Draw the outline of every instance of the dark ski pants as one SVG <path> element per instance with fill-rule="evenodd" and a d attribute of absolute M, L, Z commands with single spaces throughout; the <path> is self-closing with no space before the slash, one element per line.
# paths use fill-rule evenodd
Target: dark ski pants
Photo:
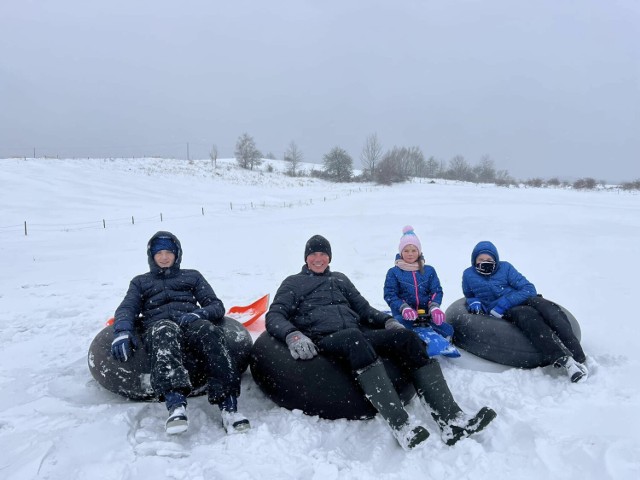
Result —
<path fill-rule="evenodd" d="M 504 318 L 520 328 L 530 341 L 542 353 L 546 363 L 552 363 L 568 353 L 578 362 L 582 363 L 587 360 L 579 341 L 574 334 L 567 316 L 558 305 L 539 296 L 530 298 L 522 304 L 512 308 L 507 311 Z"/>
<path fill-rule="evenodd" d="M 365 331 L 355 328 L 349 328 L 323 337 L 315 342 L 321 353 L 345 363 L 352 372 L 356 372 L 373 364 L 380 355 L 390 359 L 401 368 L 408 372 L 414 371 L 429 363 L 425 344 L 415 332 L 406 329 L 372 330 Z"/>
<path fill-rule="evenodd" d="M 181 327 L 171 320 L 159 320 L 147 331 L 145 339 L 151 356 L 151 384 L 155 392 L 162 398 L 168 392 L 179 392 L 186 396 L 191 392 L 192 386 L 188 374 L 203 374 L 207 379 L 207 387 L 209 402 L 217 405 L 229 395 L 237 397 L 240 393 L 240 377 L 237 373 L 229 353 L 222 328 L 204 319 L 200 319 Z"/>

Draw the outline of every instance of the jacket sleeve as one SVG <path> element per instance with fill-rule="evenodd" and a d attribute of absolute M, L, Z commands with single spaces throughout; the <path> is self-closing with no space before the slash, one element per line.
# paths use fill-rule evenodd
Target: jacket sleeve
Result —
<path fill-rule="evenodd" d="M 387 271 L 383 289 L 384 299 L 390 308 L 393 314 L 400 314 L 400 308 L 404 301 L 399 296 L 400 285 L 397 277 L 394 272 L 394 268 L 392 268 Z"/>
<path fill-rule="evenodd" d="M 479 302 L 482 304 L 481 300 L 477 297 L 475 295 L 470 285 L 469 286 L 468 274 L 466 269 L 462 277 L 462 287 L 463 293 L 466 299 L 466 303 L 467 307 L 474 302 Z"/>
<path fill-rule="evenodd" d="M 204 314 L 209 321 L 220 321 L 224 316 L 226 311 L 222 301 L 217 297 L 213 289 L 201 273 L 197 272 L 197 277 L 194 291 L 194 295 L 198 303 L 201 307 L 199 311 L 204 313 Z"/>
<path fill-rule="evenodd" d="M 130 283 L 124 298 L 116 310 L 115 314 L 114 333 L 125 331 L 133 331 L 135 326 L 135 321 L 141 312 L 143 304 L 142 291 L 139 278 L 135 277 Z"/>
<path fill-rule="evenodd" d="M 433 269 L 432 274 L 430 278 L 429 285 L 430 298 L 429 299 L 428 308 L 438 307 L 442 304 L 443 294 L 443 290 L 435 269 Z"/>
<path fill-rule="evenodd" d="M 508 285 L 514 290 L 500 297 L 496 305 L 505 311 L 513 307 L 520 305 L 529 298 L 534 297 L 537 293 L 534 285 L 530 282 L 510 264 L 506 262 L 500 262 L 507 267 L 507 279 Z"/>
<path fill-rule="evenodd" d="M 394 318 L 390 315 L 382 312 L 372 307 L 369 303 L 360 293 L 346 275 L 341 274 L 340 278 L 343 283 L 344 287 L 343 293 L 347 299 L 351 309 L 357 313 L 360 318 L 360 322 L 364 324 L 374 325 L 378 327 L 384 327 L 385 322 L 389 319 Z"/>
<path fill-rule="evenodd" d="M 267 332 L 274 337 L 284 342 L 287 335 L 292 332 L 298 330 L 291 320 L 295 313 L 298 302 L 298 297 L 295 286 L 289 276 L 281 285 L 277 291 L 265 317 L 265 324 Z"/>

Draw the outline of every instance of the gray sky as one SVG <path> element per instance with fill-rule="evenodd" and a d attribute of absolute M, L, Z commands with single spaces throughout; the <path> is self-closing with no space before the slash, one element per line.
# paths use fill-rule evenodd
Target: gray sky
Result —
<path fill-rule="evenodd" d="M 153 155 L 187 157 L 187 142 L 191 158 L 206 158 L 214 143 L 221 157 L 231 157 L 239 134 L 250 133 L 263 153 L 271 152 L 280 158 L 293 139 L 309 162 L 318 162 L 335 145 L 348 150 L 357 166 L 366 137 L 375 132 L 384 148 L 418 145 L 426 155 L 445 161 L 462 154 L 473 165 L 485 154 L 516 177 L 593 177 L 612 181 L 640 179 L 640 2 L 636 0 L 386 0 L 272 0 L 268 1 L 160 0 L 1 0 L 0 5 L 0 157 L 42 155 L 77 156 L 130 156 Z"/>

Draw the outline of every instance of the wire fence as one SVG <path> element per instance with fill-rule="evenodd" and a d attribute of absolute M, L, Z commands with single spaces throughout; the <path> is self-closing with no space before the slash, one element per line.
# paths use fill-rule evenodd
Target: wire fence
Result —
<path fill-rule="evenodd" d="M 267 202 L 268 201 L 241 203 L 229 201 L 210 208 L 201 207 L 199 211 L 192 213 L 168 216 L 161 212 L 152 215 L 140 216 L 133 215 L 124 217 L 98 219 L 92 221 L 56 223 L 34 223 L 26 220 L 22 223 L 7 225 L 0 225 L 0 235 L 5 236 L 18 234 L 24 236 L 34 235 L 40 232 L 70 232 L 97 229 L 118 228 L 126 226 L 134 226 L 139 224 L 160 223 L 170 220 L 176 220 L 203 217 L 224 212 L 242 212 L 260 209 L 293 208 L 314 205 L 312 204 L 336 200 L 353 194 L 374 191 L 376 187 L 361 187 L 356 189 L 350 189 L 345 192 L 322 197 L 295 201 Z"/>

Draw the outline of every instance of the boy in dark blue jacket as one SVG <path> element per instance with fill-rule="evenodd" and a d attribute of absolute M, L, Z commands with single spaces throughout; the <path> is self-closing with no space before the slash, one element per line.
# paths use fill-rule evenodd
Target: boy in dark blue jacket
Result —
<path fill-rule="evenodd" d="M 115 313 L 114 338 L 112 345 L 112 355 L 121 362 L 127 362 L 133 355 L 138 346 L 138 336 L 142 339 L 145 349 L 150 353 L 151 367 L 151 386 L 160 398 L 164 400 L 170 413 L 166 423 L 166 433 L 171 434 L 183 433 L 188 427 L 186 407 L 187 398 L 192 388 L 185 362 L 189 361 L 205 371 L 207 379 L 207 390 L 209 403 L 218 405 L 221 410 L 223 425 L 228 434 L 250 429 L 249 421 L 237 411 L 237 398 L 240 393 L 240 377 L 229 354 L 223 330 L 219 323 L 225 316 L 225 307 L 201 273 L 196 270 L 181 269 L 182 250 L 179 240 L 171 232 L 156 232 L 148 242 L 147 254 L 150 271 L 132 279 L 125 297 Z"/>

